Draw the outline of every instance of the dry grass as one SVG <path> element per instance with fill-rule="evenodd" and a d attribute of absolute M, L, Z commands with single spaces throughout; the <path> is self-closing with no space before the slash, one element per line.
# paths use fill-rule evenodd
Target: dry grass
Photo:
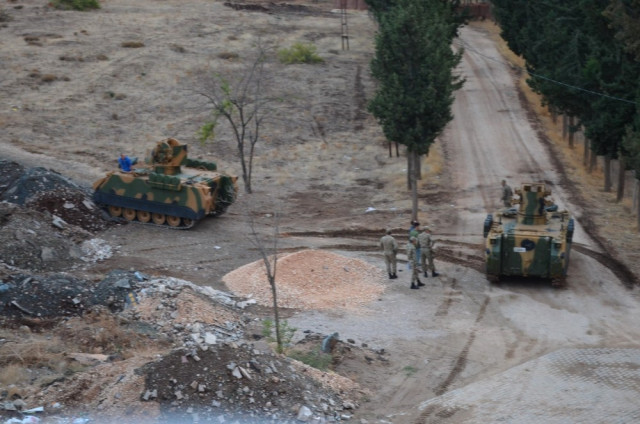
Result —
<path fill-rule="evenodd" d="M 4 329 L 0 334 L 0 338 L 5 340 L 0 346 L 0 387 L 29 384 L 36 381 L 42 384 L 64 376 L 85 370 L 89 365 L 74 360 L 70 355 L 76 352 L 95 354 L 115 355 L 126 359 L 149 349 L 149 343 L 147 338 L 121 325 L 118 317 L 107 312 L 99 310 L 83 317 L 74 317 L 43 333 L 30 333 L 24 326 L 19 329 Z"/>
<path fill-rule="evenodd" d="M 92 353 L 117 354 L 121 354 L 125 351 L 138 348 L 144 345 L 145 340 L 132 330 L 120 326 L 118 317 L 102 311 L 96 313 L 88 314 L 82 317 L 75 317 L 67 321 L 58 333 L 61 339 L 69 346 L 75 346 L 76 351 Z"/>
<path fill-rule="evenodd" d="M 16 364 L 11 364 L 7 366 L 3 366 L 0 372 L 0 385 L 5 386 L 15 385 L 20 382 L 25 380 L 27 373 L 24 367 L 20 365 Z"/>

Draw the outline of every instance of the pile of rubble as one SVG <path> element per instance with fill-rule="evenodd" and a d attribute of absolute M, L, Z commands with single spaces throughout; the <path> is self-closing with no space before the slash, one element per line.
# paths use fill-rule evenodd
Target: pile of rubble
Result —
<path fill-rule="evenodd" d="M 115 271 L 97 284 L 59 275 L 50 277 L 24 276 L 3 284 L 0 299 L 4 327 L 28 326 L 33 334 L 39 331 L 46 320 L 50 325 L 42 337 L 52 337 L 66 332 L 77 339 L 101 337 L 99 329 L 86 329 L 92 315 L 109 313 L 116 315 L 120 326 L 131 332 L 140 342 L 136 352 L 102 352 L 67 353 L 67 360 L 79 363 L 83 371 L 68 376 L 50 377 L 52 384 L 13 388 L 0 396 L 0 418 L 21 419 L 26 415 L 21 411 L 35 408 L 43 422 L 61 423 L 84 417 L 92 422 L 113 422 L 124 419 L 142 423 L 198 422 L 203 423 L 241 422 L 245 423 L 332 422 L 348 419 L 363 392 L 355 383 L 334 373 L 319 371 L 276 353 L 255 329 L 262 322 L 244 309 L 255 301 L 239 298 L 234 295 L 174 278 L 152 278 L 139 272 Z M 57 315 L 65 318 L 52 327 L 49 320 Z M 0 356 L 7 352 L 12 346 L 0 344 Z"/>
<path fill-rule="evenodd" d="M 331 422 L 348 420 L 364 392 L 356 383 L 335 373 L 321 371 L 274 352 L 272 344 L 264 339 L 262 321 L 246 308 L 256 302 L 271 305 L 266 294 L 256 291 L 252 297 L 241 290 L 235 295 L 174 278 L 152 277 L 139 272 L 115 270 L 99 281 L 90 281 L 71 274 L 85 262 L 105 259 L 112 255 L 110 245 L 92 235 L 110 225 L 91 202 L 90 192 L 52 171 L 40 168 L 26 169 L 14 162 L 0 162 L 5 172 L 0 175 L 0 352 L 0 370 L 18 370 L 26 377 L 0 388 L 0 423 L 98 423 L 129 422 L 156 424 L 184 422 L 205 423 L 240 422 L 244 423 Z M 290 292 L 291 303 L 301 283 L 322 303 L 316 306 L 332 307 L 350 297 L 343 289 L 359 291 L 352 298 L 354 306 L 375 299 L 383 289 L 377 269 L 362 262 L 324 252 L 308 251 L 283 257 L 281 265 L 282 293 Z M 296 264 L 311 266 L 311 277 L 299 278 Z M 261 268 L 255 264 L 243 281 L 254 281 Z M 240 282 L 246 269 L 229 277 Z M 25 349 L 42 349 L 26 358 Z"/>
<path fill-rule="evenodd" d="M 101 213 L 92 202 L 90 191 L 54 171 L 38 168 L 27 169 L 14 162 L 0 161 L 0 169 L 4 169 L 0 176 L 0 262 L 13 269 L 27 269 L 31 271 L 61 271 L 81 265 L 84 261 L 94 259 L 97 242 L 86 244 L 95 232 L 103 230 L 113 223 L 101 218 Z"/>

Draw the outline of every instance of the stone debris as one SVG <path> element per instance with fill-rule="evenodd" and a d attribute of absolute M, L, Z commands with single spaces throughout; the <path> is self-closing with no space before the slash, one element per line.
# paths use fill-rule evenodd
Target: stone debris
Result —
<path fill-rule="evenodd" d="M 81 243 L 80 247 L 83 255 L 82 254 L 81 260 L 85 262 L 99 262 L 109 258 L 113 255 L 113 250 L 111 246 L 104 240 L 96 238 L 92 238 Z"/>
<path fill-rule="evenodd" d="M 14 340 L 40 338 L 45 345 L 56 337 L 72 338 L 84 344 L 108 338 L 102 326 L 115 325 L 140 345 L 136 353 L 124 355 L 119 351 L 81 350 L 81 344 L 60 354 L 74 373 L 55 377 L 55 369 L 46 366 L 29 372 L 46 374 L 47 383 L 0 391 L 0 422 L 75 424 L 98 421 L 99 417 L 142 424 L 174 422 L 220 423 L 328 423 L 347 420 L 349 400 L 364 393 L 356 383 L 335 373 L 320 371 L 273 352 L 272 347 L 246 328 L 256 320 L 248 307 L 257 303 L 271 306 L 269 294 L 253 288 L 229 293 L 171 277 L 152 276 L 136 271 L 112 270 L 98 282 L 71 275 L 69 271 L 80 270 L 88 263 L 98 263 L 111 257 L 114 249 L 104 240 L 94 237 L 92 232 L 106 228 L 87 190 L 44 168 L 26 170 L 14 163 L 4 163 L 5 173 L 0 175 L 0 239 L 11 241 L 0 245 L 0 322 L 6 330 L 15 329 L 13 340 L 0 339 L 0 358 L 15 357 Z M 358 307 L 376 298 L 385 286 L 376 280 L 379 271 L 366 263 L 326 252 L 306 251 L 284 257 L 279 265 L 284 305 L 294 305 L 296 296 L 304 307 Z M 261 266 L 245 269 L 254 283 Z M 306 261 L 312 270 L 296 269 L 297 264 Z M 320 303 L 311 302 L 316 295 Z"/>
<path fill-rule="evenodd" d="M 140 332 L 139 336 L 161 341 L 169 347 L 152 358 L 135 357 L 128 360 L 101 353 L 76 352 L 67 354 L 67 358 L 78 363 L 86 370 L 15 400 L 1 399 L 0 418 L 3 412 L 16 412 L 42 404 L 47 415 L 58 417 L 57 423 L 71 422 L 72 416 L 90 416 L 95 413 L 119 414 L 133 407 L 145 416 L 135 418 L 138 423 L 192 422 L 197 417 L 198 422 L 287 423 L 328 423 L 346 420 L 355 404 L 351 399 L 365 393 L 356 383 L 335 373 L 320 371 L 282 355 L 275 354 L 270 346 L 263 341 L 248 340 L 246 326 L 253 321 L 239 305 L 243 300 L 232 294 L 171 277 L 155 278 L 133 271 L 115 270 L 97 284 L 60 274 L 15 276 L 2 284 L 8 288 L 0 293 L 0 301 L 13 300 L 30 306 L 33 316 L 66 317 L 96 314 L 94 308 L 106 308 L 118 316 L 123 325 Z M 25 312 L 14 307 L 9 311 L 0 307 L 0 316 L 17 317 Z M 84 394 L 71 398 L 61 395 L 78 391 Z M 48 290 L 47 302 L 40 302 L 44 290 Z M 92 399 L 88 393 L 101 393 L 100 398 Z M 132 360 L 137 366 L 126 365 Z M 113 367 L 126 367 L 116 371 Z"/>

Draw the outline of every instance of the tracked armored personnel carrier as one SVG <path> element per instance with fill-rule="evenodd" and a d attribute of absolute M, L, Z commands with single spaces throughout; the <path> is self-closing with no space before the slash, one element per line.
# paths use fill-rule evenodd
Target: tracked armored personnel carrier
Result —
<path fill-rule="evenodd" d="M 550 196 L 550 192 L 543 183 L 524 183 L 514 194 L 513 207 L 504 209 L 486 217 L 484 225 L 486 272 L 488 278 L 493 281 L 497 281 L 502 277 L 517 276 L 538 278 L 551 280 L 554 285 L 563 285 L 568 270 L 574 227 L 574 221 L 568 211 L 559 211 Z"/>
<path fill-rule="evenodd" d="M 187 146 L 174 138 L 158 142 L 143 165 L 134 164 L 129 172 L 118 170 L 110 172 L 104 177 L 94 183 L 94 202 L 101 207 L 111 218 L 157 225 L 165 225 L 172 228 L 187 229 L 206 216 L 220 215 L 235 201 L 237 194 L 237 177 L 218 172 L 216 163 L 189 159 L 187 155 Z"/>

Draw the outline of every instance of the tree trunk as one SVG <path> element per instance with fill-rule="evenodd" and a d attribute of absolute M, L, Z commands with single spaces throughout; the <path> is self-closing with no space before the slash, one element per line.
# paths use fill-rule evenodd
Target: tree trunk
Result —
<path fill-rule="evenodd" d="M 638 174 L 634 169 L 633 173 L 634 177 L 634 181 L 632 197 L 632 213 L 637 213 L 640 218 L 640 211 L 637 207 L 640 202 L 639 197 L 640 184 L 640 180 L 638 180 L 639 175 Z M 640 232 L 640 227 L 639 230 Z"/>
<path fill-rule="evenodd" d="M 417 221 L 418 217 L 418 208 L 417 185 L 417 178 L 415 166 L 412 173 L 411 195 L 412 197 L 412 219 Z M 420 158 L 419 157 L 416 152 L 412 152 L 412 156 Z M 414 160 L 415 163 L 415 157 Z"/>
<path fill-rule="evenodd" d="M 418 180 L 422 180 L 422 173 L 421 162 L 421 158 L 419 154 L 415 154 L 415 161 L 416 179 Z"/>
<path fill-rule="evenodd" d="M 389 156 L 391 159 L 392 155 L 392 143 L 390 140 L 388 143 Z"/>
<path fill-rule="evenodd" d="M 412 184 L 413 164 L 413 156 L 412 158 L 413 153 L 411 151 L 407 151 L 407 189 L 410 190 L 412 189 Z"/>
<path fill-rule="evenodd" d="M 618 203 L 622 200 L 624 196 L 625 184 L 625 177 L 626 169 L 624 157 L 622 154 L 619 154 L 619 165 L 618 176 L 617 193 L 616 200 Z"/>
<path fill-rule="evenodd" d="M 584 140 L 584 147 L 583 162 L 583 166 L 586 168 L 588 164 L 589 146 L 589 141 L 587 137 L 585 137 Z"/>
<path fill-rule="evenodd" d="M 574 148 L 574 136 L 575 138 L 574 122 L 575 118 L 576 117 L 573 116 L 569 117 L 568 140 L 569 147 L 572 149 Z"/>
<path fill-rule="evenodd" d="M 639 193 L 640 187 L 640 180 L 636 179 L 635 182 L 635 188 L 636 208 L 637 224 L 636 231 L 640 233 L 640 197 Z"/>
<path fill-rule="evenodd" d="M 274 276 L 269 276 L 269 282 L 271 287 L 273 302 L 274 316 L 276 337 L 277 349 L 278 353 L 283 353 L 284 349 L 282 342 L 282 339 L 280 330 L 281 330 L 279 318 L 279 310 L 277 300 L 277 288 L 275 278 Z"/>
<path fill-rule="evenodd" d="M 610 155 L 606 154 L 604 158 L 604 191 L 608 193 L 609 191 L 610 193 L 612 188 L 611 169 L 611 159 Z"/>
<path fill-rule="evenodd" d="M 596 153 L 592 150 L 590 148 L 589 153 L 589 165 L 588 172 L 591 173 L 596 169 L 597 165 L 597 157 Z"/>
<path fill-rule="evenodd" d="M 400 157 L 399 150 L 399 143 L 397 142 L 395 143 L 396 151 L 396 157 Z"/>

